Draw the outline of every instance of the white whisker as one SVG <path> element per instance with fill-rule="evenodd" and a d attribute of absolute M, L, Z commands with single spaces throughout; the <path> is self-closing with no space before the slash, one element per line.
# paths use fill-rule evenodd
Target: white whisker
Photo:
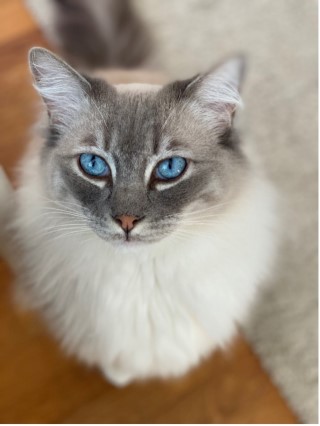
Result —
<path fill-rule="evenodd" d="M 78 235 L 82 234 L 84 235 L 89 231 L 87 230 L 75 230 L 77 231 L 73 231 L 65 233 L 59 235 L 54 238 L 50 239 L 50 242 L 58 240 L 66 237 L 72 235 Z"/>
<path fill-rule="evenodd" d="M 66 215 L 72 217 L 73 217 L 81 219 L 85 219 L 85 216 L 82 214 L 75 213 L 61 209 L 47 208 L 43 208 L 45 209 L 42 209 L 43 214 L 49 215 L 53 214 L 52 215 L 56 214 L 56 216 L 62 215 Z"/>
<path fill-rule="evenodd" d="M 56 227 L 49 227 L 38 232 L 33 235 L 35 237 L 43 237 L 58 233 L 62 235 L 63 235 L 65 231 L 73 230 L 77 230 L 88 231 L 88 228 L 86 227 L 82 227 L 78 225 L 71 226 L 71 225 L 66 226 Z"/>

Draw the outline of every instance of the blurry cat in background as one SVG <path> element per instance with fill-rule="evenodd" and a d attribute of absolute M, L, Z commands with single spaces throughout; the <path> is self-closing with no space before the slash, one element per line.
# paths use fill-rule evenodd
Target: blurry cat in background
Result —
<path fill-rule="evenodd" d="M 30 51 L 30 64 L 35 86 L 47 107 L 29 151 L 21 165 L 20 185 L 17 191 L 17 212 L 13 222 L 15 249 L 19 251 L 17 270 L 19 295 L 30 307 L 39 310 L 66 350 L 90 365 L 98 365 L 107 378 L 115 384 L 123 385 L 133 380 L 156 376 L 165 377 L 181 375 L 218 347 L 226 345 L 235 334 L 237 325 L 244 320 L 259 288 L 271 269 L 275 243 L 274 191 L 245 152 L 234 127 L 234 115 L 241 103 L 239 89 L 243 74 L 243 60 L 239 57 L 232 58 L 211 71 L 186 80 L 154 85 L 154 76 L 145 72 L 109 73 L 100 70 L 107 65 L 136 66 L 142 62 L 146 51 L 145 34 L 128 2 L 98 1 L 47 0 L 42 2 L 29 2 L 52 40 L 78 70 L 45 49 L 35 48 Z M 111 83 L 123 77 L 127 84 Z"/>

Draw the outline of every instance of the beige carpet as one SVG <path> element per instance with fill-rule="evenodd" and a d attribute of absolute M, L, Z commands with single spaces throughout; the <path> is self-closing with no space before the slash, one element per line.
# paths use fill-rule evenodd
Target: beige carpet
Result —
<path fill-rule="evenodd" d="M 244 125 L 247 142 L 254 145 L 261 154 L 267 170 L 279 191 L 284 213 L 284 238 L 274 279 L 258 303 L 250 321 L 245 328 L 245 332 L 269 372 L 303 422 L 317 422 L 317 203 L 317 0 L 135 0 L 136 5 L 149 26 L 154 38 L 156 50 L 153 60 L 173 77 L 186 77 L 207 68 L 225 56 L 238 51 L 245 52 L 249 60 L 249 68 L 243 94 L 245 103 L 245 121 Z"/>

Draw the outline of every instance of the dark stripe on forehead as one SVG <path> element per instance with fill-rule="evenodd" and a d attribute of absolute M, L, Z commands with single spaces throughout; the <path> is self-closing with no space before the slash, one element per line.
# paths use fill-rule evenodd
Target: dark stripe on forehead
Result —
<path fill-rule="evenodd" d="M 97 140 L 96 142 L 96 137 L 93 135 L 89 135 L 84 138 L 84 139 L 80 141 L 80 145 L 87 146 L 98 147 Z"/>
<path fill-rule="evenodd" d="M 159 154 L 161 138 L 162 134 L 162 126 L 160 122 L 156 119 L 153 125 L 153 144 L 152 148 L 153 152 L 153 155 L 157 155 Z"/>
<path fill-rule="evenodd" d="M 85 78 L 90 82 L 91 87 L 90 91 L 91 105 L 91 109 L 99 124 L 99 128 L 103 136 L 104 142 L 104 148 L 106 151 L 110 149 L 112 132 L 117 120 L 117 94 L 116 89 L 105 81 L 100 79 L 88 77 Z"/>
<path fill-rule="evenodd" d="M 167 145 L 167 149 L 170 150 L 175 151 L 173 150 L 185 149 L 189 147 L 187 146 L 186 145 L 186 144 L 178 140 L 171 140 Z"/>
<path fill-rule="evenodd" d="M 115 123 L 112 132 L 112 149 L 115 149 L 126 154 L 140 153 L 144 152 L 148 155 L 152 155 L 152 147 L 154 135 L 154 127 L 156 112 L 155 107 L 154 96 L 153 92 L 141 93 L 123 92 L 118 94 L 118 104 L 114 113 L 114 119 Z"/>

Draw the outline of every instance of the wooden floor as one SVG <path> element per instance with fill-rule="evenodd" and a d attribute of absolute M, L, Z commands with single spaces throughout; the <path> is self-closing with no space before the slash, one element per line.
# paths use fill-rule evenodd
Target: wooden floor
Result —
<path fill-rule="evenodd" d="M 158 381 L 134 385 L 121 389 L 115 388 L 106 382 L 98 371 L 91 370 L 64 356 L 35 315 L 19 312 L 11 301 L 11 287 L 13 278 L 7 266 L 0 260 L 0 423 L 35 423 L 41 422 L 100 423 L 297 423 L 296 419 L 263 369 L 247 343 L 241 337 L 225 354 L 217 353 L 184 378 L 162 382 Z M 27 140 L 28 129 L 35 115 L 34 101 L 36 97 L 32 88 L 26 61 L 28 49 L 34 45 L 47 46 L 39 31 L 19 0 L 1 0 L 0 7 L 0 126 L 1 130 L 0 147 L 0 161 L 12 179 L 14 175 L 14 166 Z"/>

